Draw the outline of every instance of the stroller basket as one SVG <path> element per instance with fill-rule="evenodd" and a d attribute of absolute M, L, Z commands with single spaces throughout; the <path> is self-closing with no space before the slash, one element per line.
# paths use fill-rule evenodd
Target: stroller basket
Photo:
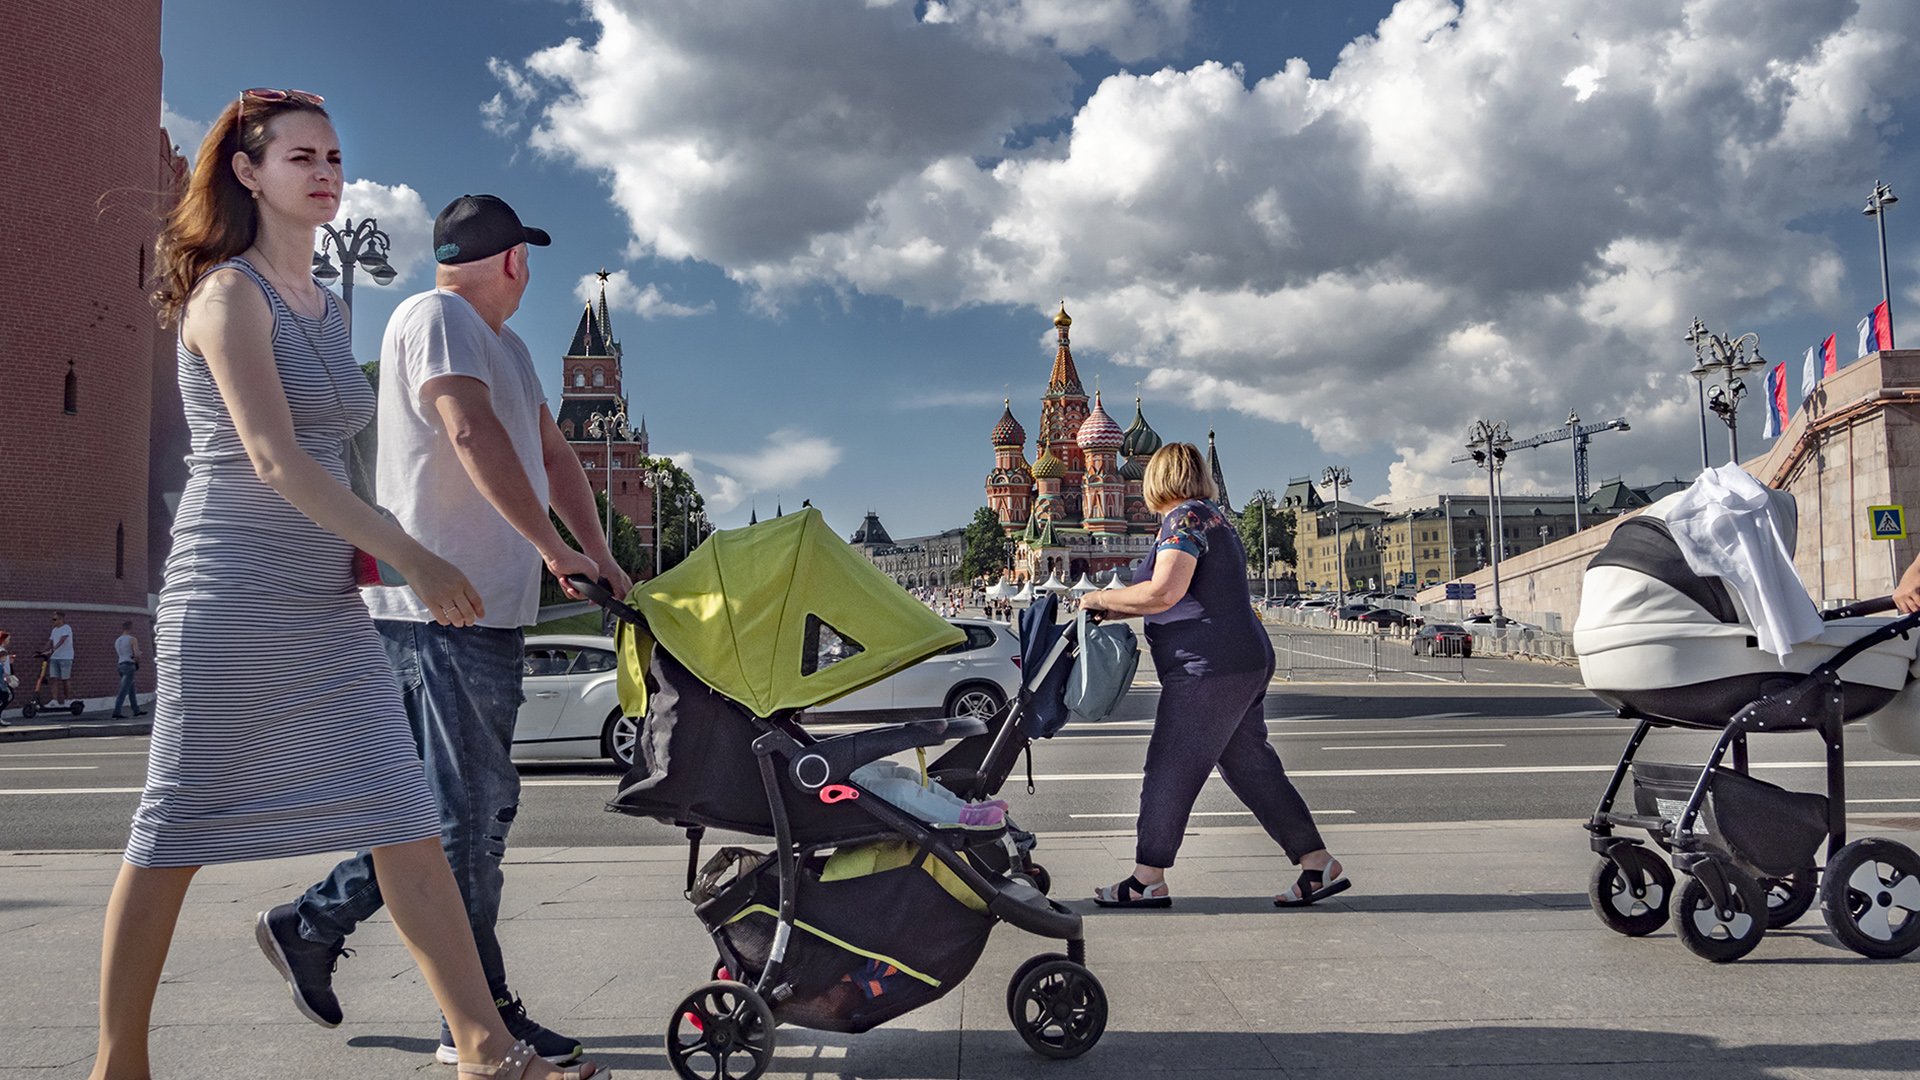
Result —
<path fill-rule="evenodd" d="M 831 881 L 820 880 L 825 859 L 815 856 L 801 865 L 794 928 L 788 943 L 783 969 L 794 994 L 772 1006 L 777 1021 L 819 1030 L 859 1033 L 939 998 L 966 977 L 980 957 L 994 921 L 973 911 L 947 892 L 921 865 L 906 865 L 864 876 Z M 732 977 L 753 983 L 768 961 L 778 928 L 779 878 L 777 860 L 769 857 L 743 872 L 695 911 L 719 944 Z"/>
<path fill-rule="evenodd" d="M 1726 768 L 1713 769 L 1707 795 L 1693 830 L 1705 845 L 1768 877 L 1784 877 L 1812 866 L 1819 844 L 1828 837 L 1828 799 L 1820 794 L 1790 791 Z M 1662 818 L 1675 829 L 1701 773 L 1702 766 L 1636 761 L 1632 765 L 1636 811 L 1644 816 Z"/>

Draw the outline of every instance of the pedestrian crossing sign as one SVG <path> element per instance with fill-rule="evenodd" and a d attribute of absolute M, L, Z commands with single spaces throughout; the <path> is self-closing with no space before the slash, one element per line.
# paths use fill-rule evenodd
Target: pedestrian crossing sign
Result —
<path fill-rule="evenodd" d="M 1877 505 L 1868 507 L 1870 526 L 1870 538 L 1876 540 L 1896 540 L 1905 539 L 1907 534 L 1904 523 L 1904 507 L 1900 505 Z"/>

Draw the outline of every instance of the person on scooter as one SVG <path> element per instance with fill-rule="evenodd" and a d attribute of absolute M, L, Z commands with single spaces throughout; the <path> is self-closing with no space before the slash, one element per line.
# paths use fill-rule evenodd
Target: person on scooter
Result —
<path fill-rule="evenodd" d="M 67 625 L 63 611 L 55 611 L 52 616 L 48 642 L 44 650 L 47 658 L 47 681 L 56 688 L 52 704 L 55 709 L 67 707 L 70 696 L 69 682 L 74 655 L 74 633 L 72 627 Z"/>

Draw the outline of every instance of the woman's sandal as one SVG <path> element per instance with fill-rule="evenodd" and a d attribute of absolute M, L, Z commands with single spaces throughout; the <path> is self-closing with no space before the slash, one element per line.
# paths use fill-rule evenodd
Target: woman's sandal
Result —
<path fill-rule="evenodd" d="M 1273 902 L 1276 907 L 1298 907 L 1309 906 L 1322 899 L 1346 891 L 1353 883 L 1344 875 L 1344 868 L 1336 859 L 1329 863 L 1330 868 L 1338 868 L 1331 879 L 1326 879 L 1324 870 L 1303 870 L 1295 882 L 1288 891 L 1275 898 Z"/>
<path fill-rule="evenodd" d="M 521 1080 L 537 1058 L 533 1047 L 525 1041 L 516 1041 L 499 1063 L 490 1065 L 477 1063 L 459 1063 L 456 1074 L 463 1078 L 472 1077 L 478 1080 Z M 612 1080 L 612 1073 L 592 1063 L 582 1063 L 581 1067 L 560 1073 L 561 1080 Z"/>
<path fill-rule="evenodd" d="M 1164 880 L 1148 887 L 1130 874 L 1128 877 L 1112 886 L 1097 888 L 1093 899 L 1097 906 L 1113 908 L 1170 908 L 1173 902 L 1167 885 Z"/>

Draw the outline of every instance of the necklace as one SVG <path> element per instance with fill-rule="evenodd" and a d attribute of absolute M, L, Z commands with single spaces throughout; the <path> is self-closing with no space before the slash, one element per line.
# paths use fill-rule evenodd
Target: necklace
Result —
<path fill-rule="evenodd" d="M 257 244 L 251 249 L 255 254 L 254 262 L 266 269 L 262 272 L 276 287 L 288 307 L 304 317 L 317 318 L 326 313 L 324 298 L 319 298 L 321 302 L 317 305 L 313 304 L 314 297 L 310 295 L 312 285 L 310 279 L 307 283 L 309 295 L 297 295 L 290 280 L 266 256 Z M 299 308 L 318 306 L 318 311 L 310 313 Z M 297 308 L 293 302 L 296 298 L 301 302 Z"/>

